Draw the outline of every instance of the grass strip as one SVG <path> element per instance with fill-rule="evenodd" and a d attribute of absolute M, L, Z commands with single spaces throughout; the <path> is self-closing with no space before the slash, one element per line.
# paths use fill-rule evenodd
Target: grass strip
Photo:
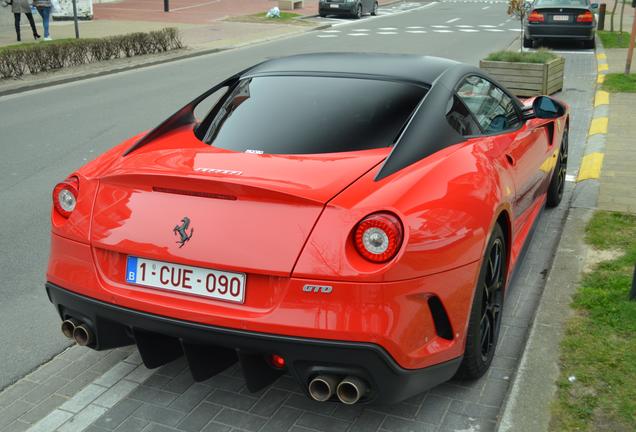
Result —
<path fill-rule="evenodd" d="M 565 337 L 561 345 L 561 375 L 558 381 L 557 398 L 554 402 L 550 430 L 564 432 L 574 431 L 615 432 L 636 431 L 636 301 L 629 301 L 628 295 L 630 290 L 636 257 L 636 216 L 618 213 L 599 211 L 593 217 L 586 230 L 586 240 L 604 259 L 585 274 L 572 305 L 576 314 L 568 321 Z"/>

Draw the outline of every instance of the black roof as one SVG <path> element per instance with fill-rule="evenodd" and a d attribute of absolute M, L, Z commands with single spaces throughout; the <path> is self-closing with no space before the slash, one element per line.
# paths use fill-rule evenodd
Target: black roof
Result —
<path fill-rule="evenodd" d="M 408 81 L 426 85 L 431 85 L 443 72 L 462 63 L 439 57 L 397 54 L 361 53 L 333 53 L 320 53 L 296 55 L 268 60 L 246 71 L 243 76 L 288 74 L 370 76 L 380 76 L 402 81 Z"/>

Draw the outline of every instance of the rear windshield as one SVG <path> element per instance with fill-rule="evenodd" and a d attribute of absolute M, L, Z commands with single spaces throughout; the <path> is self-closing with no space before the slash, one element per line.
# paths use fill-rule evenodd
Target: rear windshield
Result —
<path fill-rule="evenodd" d="M 581 6 L 586 7 L 590 5 L 590 2 L 587 0 L 536 0 L 533 5 L 535 7 L 551 7 L 549 6 L 565 7 L 572 6 L 579 7 Z"/>
<path fill-rule="evenodd" d="M 332 77 L 275 76 L 246 79 L 239 82 L 201 124 L 206 129 L 206 133 L 198 132 L 205 142 L 214 146 L 235 151 L 271 154 L 301 154 L 342 152 L 378 148 L 391 146 L 425 93 L 426 89 L 415 85 L 380 80 Z"/>

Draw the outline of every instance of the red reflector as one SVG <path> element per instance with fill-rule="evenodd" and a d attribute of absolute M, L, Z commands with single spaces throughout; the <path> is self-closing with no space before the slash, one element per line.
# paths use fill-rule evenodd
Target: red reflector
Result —
<path fill-rule="evenodd" d="M 528 17 L 528 21 L 531 23 L 544 22 L 544 15 L 536 11 L 532 11 L 529 15 Z"/>
<path fill-rule="evenodd" d="M 286 362 L 284 358 L 276 354 L 272 354 L 270 357 L 270 363 L 276 368 L 280 369 L 285 368 L 286 364 Z"/>
<path fill-rule="evenodd" d="M 576 21 L 579 22 L 585 23 L 589 23 L 593 22 L 593 15 L 590 11 L 586 11 L 583 13 L 578 15 Z"/>

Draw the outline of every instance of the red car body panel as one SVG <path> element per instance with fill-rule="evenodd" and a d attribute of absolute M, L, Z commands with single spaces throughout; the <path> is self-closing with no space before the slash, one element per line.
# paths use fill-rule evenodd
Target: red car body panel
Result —
<path fill-rule="evenodd" d="M 526 240 L 543 205 L 567 121 L 567 114 L 555 120 L 531 119 L 517 130 L 502 134 L 472 138 L 443 149 L 380 180 L 374 179 L 392 148 L 323 154 L 297 155 L 248 154 L 219 149 L 200 142 L 189 125 L 182 126 L 123 158 L 120 154 L 136 140 L 128 140 L 72 174 L 79 179 L 79 195 L 75 209 L 68 220 L 52 210 L 52 238 L 47 280 L 69 291 L 113 305 L 183 321 L 268 334 L 377 344 L 402 368 L 414 371 L 461 357 L 464 350 L 471 306 L 484 252 L 495 223 L 503 224 L 508 243 L 508 278 L 513 271 Z M 237 304 L 125 283 L 126 259 L 128 255 L 192 266 L 244 273 L 247 277 L 245 303 Z M 366 261 L 356 250 L 352 234 L 361 219 L 380 210 L 394 213 L 403 224 L 404 240 L 396 256 L 386 264 Z M 439 299 L 452 328 L 451 338 L 441 337 L 436 331 L 428 300 Z M 187 215 L 196 233 L 185 247 L 180 247 L 171 228 Z M 331 285 L 331 294 L 307 294 L 304 285 Z"/>

